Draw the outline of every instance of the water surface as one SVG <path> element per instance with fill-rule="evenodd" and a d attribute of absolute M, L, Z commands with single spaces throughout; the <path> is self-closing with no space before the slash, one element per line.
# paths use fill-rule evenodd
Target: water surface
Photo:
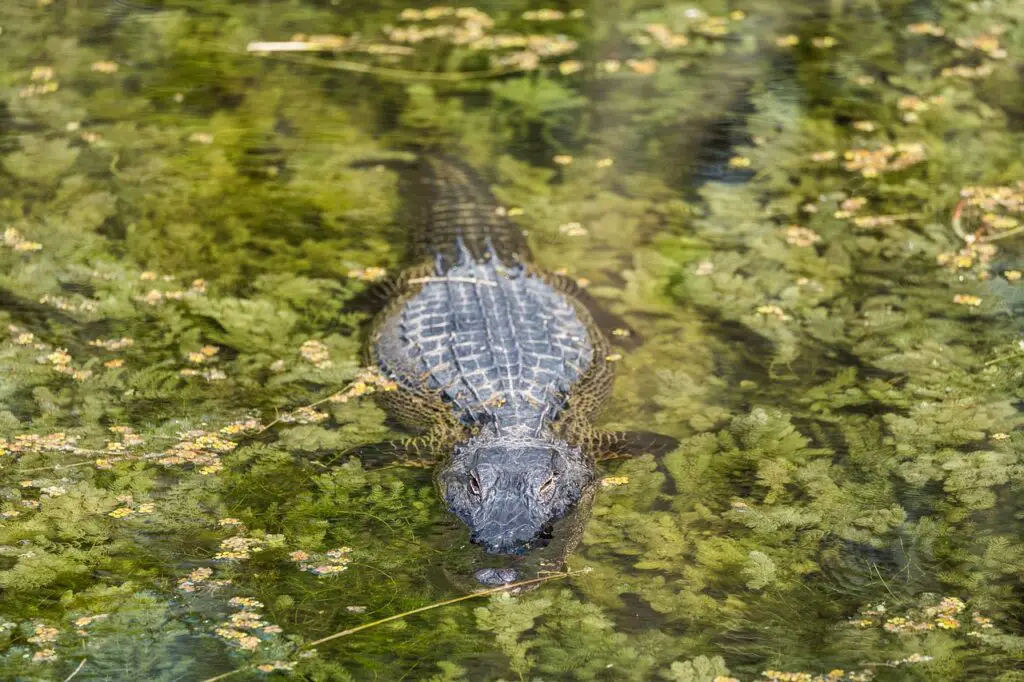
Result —
<path fill-rule="evenodd" d="M 201 680 L 236 671 L 232 679 L 373 680 L 999 680 L 1024 681 L 1022 447 L 1024 151 L 1024 12 L 1017 0 L 734 2 L 609 1 L 550 5 L 504 0 L 446 9 L 387 1 L 7 0 L 0 15 L 3 95 L 0 171 L 0 363 L 0 678 L 28 680 Z M 344 451 L 400 435 L 368 395 L 378 387 L 360 366 L 369 281 L 401 264 L 405 209 L 395 172 L 366 163 L 424 143 L 455 150 L 481 170 L 529 237 L 542 267 L 566 271 L 636 331 L 617 348 L 620 376 L 602 428 L 655 430 L 681 440 L 675 453 L 609 464 L 566 576 L 528 591 L 464 600 L 311 646 L 328 635 L 469 593 L 475 569 L 500 565 L 469 543 L 465 529 L 441 507 L 426 469 L 369 467 Z M 252 41 L 314 43 L 318 51 L 247 51 Z"/>

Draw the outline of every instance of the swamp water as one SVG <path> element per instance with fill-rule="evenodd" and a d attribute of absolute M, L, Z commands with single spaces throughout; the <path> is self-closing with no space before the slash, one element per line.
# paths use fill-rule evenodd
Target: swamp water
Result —
<path fill-rule="evenodd" d="M 202 680 L 234 672 L 231 679 L 376 680 L 762 680 L 1024 680 L 1024 464 L 1021 246 L 1024 238 L 1024 5 L 1019 0 L 670 2 L 627 0 L 545 6 L 510 0 L 450 10 L 385 1 L 5 0 L 0 11 L 2 81 L 0 191 L 0 677 L 4 680 Z M 361 368 L 360 333 L 371 314 L 361 302 L 370 281 L 400 266 L 404 211 L 394 172 L 358 164 L 425 142 L 458 150 L 492 182 L 497 196 L 528 232 L 541 266 L 565 271 L 638 332 L 623 343 L 615 394 L 601 427 L 658 431 L 681 440 L 674 453 L 608 464 L 569 574 L 522 592 L 463 600 L 316 644 L 320 638 L 469 593 L 473 570 L 496 565 L 441 506 L 426 469 L 365 468 L 345 450 L 398 435 L 368 394 L 383 387 Z M 247 51 L 251 41 L 305 42 L 307 52 Z"/>

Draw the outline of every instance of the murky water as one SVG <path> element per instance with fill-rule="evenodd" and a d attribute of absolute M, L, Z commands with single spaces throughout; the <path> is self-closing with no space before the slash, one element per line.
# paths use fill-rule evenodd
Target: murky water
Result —
<path fill-rule="evenodd" d="M 503 0 L 449 10 L 389 1 L 6 0 L 0 13 L 0 61 L 3 75 L 0 278 L 0 679 L 21 680 L 202 680 L 206 679 L 453 680 L 1024 680 L 1022 497 L 1024 164 L 1024 9 L 1019 1 L 610 2 L 541 4 Z M 427 469 L 363 467 L 346 450 L 400 435 L 369 396 L 378 386 L 361 372 L 360 335 L 371 313 L 368 281 L 401 265 L 404 207 L 394 172 L 368 163 L 422 143 L 445 145 L 477 166 L 528 235 L 542 267 L 565 271 L 637 332 L 619 340 L 619 381 L 601 427 L 656 431 L 681 440 L 674 453 L 607 464 L 589 517 L 562 529 L 531 574 L 555 578 L 515 595 L 500 593 L 439 605 L 475 591 L 473 571 L 502 563 L 482 553 L 439 502 Z M 346 631 L 431 604 L 438 607 L 354 632 Z M 544 573 L 573 541 L 564 572 Z"/>

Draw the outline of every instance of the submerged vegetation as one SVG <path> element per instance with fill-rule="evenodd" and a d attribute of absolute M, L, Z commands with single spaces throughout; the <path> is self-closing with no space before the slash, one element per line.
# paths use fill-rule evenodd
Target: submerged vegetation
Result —
<path fill-rule="evenodd" d="M 6 680 L 203 680 L 241 668 L 234 679 L 673 680 L 680 682 L 818 680 L 1024 680 L 1024 479 L 1022 286 L 1024 223 L 1024 11 L 1019 1 L 641 2 L 542 5 L 516 0 L 449 9 L 398 3 L 244 2 L 16 0 L 0 19 L 3 74 L 0 227 L 0 667 Z M 418 143 L 450 145 L 488 173 L 501 200 L 528 232 L 543 266 L 569 273 L 639 332 L 617 355 L 621 370 L 606 428 L 656 430 L 681 439 L 676 452 L 608 465 L 582 544 L 568 560 L 579 573 L 530 591 L 460 601 L 312 647 L 328 635 L 466 594 L 473 571 L 488 562 L 441 507 L 425 469 L 375 468 L 343 452 L 396 434 L 367 394 L 390 387 L 360 366 L 367 285 L 400 263 L 403 210 L 394 173 L 368 162 Z"/>

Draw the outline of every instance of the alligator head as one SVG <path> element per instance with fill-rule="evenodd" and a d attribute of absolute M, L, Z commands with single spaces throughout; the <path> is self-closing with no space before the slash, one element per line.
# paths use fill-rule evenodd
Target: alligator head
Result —
<path fill-rule="evenodd" d="M 472 541 L 492 553 L 505 554 L 521 553 L 549 538 L 553 522 L 566 515 L 580 499 L 584 489 L 594 478 L 593 463 L 578 448 L 551 436 L 535 437 L 527 429 L 501 433 L 485 432 L 457 446 L 451 456 L 438 468 L 437 479 L 441 494 L 449 509 L 470 527 Z"/>

